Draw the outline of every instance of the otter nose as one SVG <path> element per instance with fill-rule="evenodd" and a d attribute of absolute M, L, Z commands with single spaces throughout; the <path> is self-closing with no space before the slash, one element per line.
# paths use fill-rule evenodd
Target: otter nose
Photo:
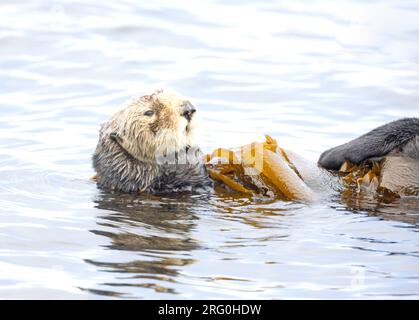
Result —
<path fill-rule="evenodd" d="M 189 122 L 191 120 L 193 115 L 196 111 L 196 108 L 189 102 L 188 102 L 183 105 L 181 110 L 182 114 L 180 115 L 184 116 Z"/>

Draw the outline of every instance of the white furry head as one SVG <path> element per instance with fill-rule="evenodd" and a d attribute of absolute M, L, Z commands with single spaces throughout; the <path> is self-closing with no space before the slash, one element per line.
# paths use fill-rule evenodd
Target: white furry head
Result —
<path fill-rule="evenodd" d="M 183 149 L 187 146 L 192 144 L 193 133 L 196 122 L 194 114 L 196 110 L 194 106 L 184 97 L 177 93 L 165 90 L 157 90 L 152 94 L 134 98 L 125 105 L 122 110 L 115 114 L 110 121 L 110 125 L 104 134 L 109 134 L 112 139 L 116 141 L 135 158 L 144 161 L 151 161 L 164 154 L 169 154 Z"/>

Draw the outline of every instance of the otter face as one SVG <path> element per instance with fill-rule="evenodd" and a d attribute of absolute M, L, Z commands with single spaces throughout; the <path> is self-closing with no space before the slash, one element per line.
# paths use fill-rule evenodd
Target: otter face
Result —
<path fill-rule="evenodd" d="M 108 133 L 111 139 L 115 141 L 135 158 L 143 161 L 147 160 L 151 161 L 155 159 L 159 156 L 169 154 L 183 149 L 192 144 L 193 133 L 196 122 L 195 115 L 196 109 L 186 98 L 176 93 L 159 90 L 152 94 L 132 99 L 122 110 L 115 114 L 111 121 L 110 129 Z"/>

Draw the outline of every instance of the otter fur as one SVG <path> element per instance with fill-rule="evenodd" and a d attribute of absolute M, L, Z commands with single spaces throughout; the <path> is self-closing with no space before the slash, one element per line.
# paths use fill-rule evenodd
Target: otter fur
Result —
<path fill-rule="evenodd" d="M 380 159 L 390 154 L 394 155 L 405 156 L 419 160 L 419 118 L 404 118 L 386 124 L 375 129 L 349 142 L 323 152 L 319 159 L 318 164 L 322 167 L 329 170 L 338 170 L 346 160 L 357 165 L 368 159 Z"/>
<path fill-rule="evenodd" d="M 102 125 L 99 135 L 99 141 L 93 156 L 93 165 L 96 172 L 96 181 L 100 188 L 130 193 L 148 192 L 153 193 L 191 192 L 199 193 L 212 191 L 214 182 L 209 176 L 200 149 L 193 144 L 193 134 L 196 123 L 195 108 L 187 99 L 175 93 L 159 90 L 152 94 L 134 98 L 130 101 L 107 122 Z M 381 174 L 381 186 L 398 193 L 419 194 L 419 178 L 417 174 L 419 170 L 419 118 L 404 118 L 381 126 L 349 142 L 326 151 L 321 155 L 317 166 L 311 166 L 303 176 L 305 181 L 318 180 L 321 185 L 325 182 L 318 177 L 330 178 L 330 175 L 318 174 L 328 170 L 339 170 L 345 161 L 355 164 L 378 160 L 383 161 L 383 168 Z M 304 173 L 304 166 L 296 164 L 299 173 Z"/>
<path fill-rule="evenodd" d="M 419 118 L 404 118 L 386 124 L 375 129 L 349 142 L 325 151 L 320 157 L 318 162 L 319 166 L 329 170 L 339 170 L 345 161 L 358 165 L 366 161 L 382 161 L 381 179 L 380 186 L 398 194 L 413 195 L 419 195 Z"/>
<path fill-rule="evenodd" d="M 100 130 L 98 143 L 93 156 L 93 166 L 97 174 L 96 179 L 98 186 L 105 189 L 130 193 L 149 192 L 154 193 L 189 192 L 195 192 L 199 193 L 212 190 L 213 182 L 209 177 L 202 159 L 201 149 L 193 145 L 193 135 L 195 124 L 195 107 L 185 98 L 175 93 L 164 90 L 158 90 L 152 94 L 134 98 L 130 101 L 107 122 L 103 124 Z"/>

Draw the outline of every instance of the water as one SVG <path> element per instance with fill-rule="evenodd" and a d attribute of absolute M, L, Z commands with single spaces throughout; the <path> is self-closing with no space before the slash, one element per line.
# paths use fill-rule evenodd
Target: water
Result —
<path fill-rule="evenodd" d="M 111 195 L 98 189 L 89 179 L 93 174 L 90 159 L 96 144 L 99 126 L 131 96 L 146 94 L 158 87 L 171 87 L 189 97 L 199 109 L 202 130 L 197 140 L 205 152 L 219 146 L 231 147 L 262 139 L 265 132 L 277 138 L 280 145 L 315 161 L 323 150 L 351 139 L 381 124 L 403 116 L 419 116 L 419 1 L 413 1 L 282 1 L 247 2 L 239 1 L 152 1 L 84 2 L 34 1 L 19 2 L 2 0 L 0 8 L 0 298 L 73 298 L 82 299 L 125 298 L 179 299 L 190 298 L 419 298 L 419 264 L 418 201 L 412 198 L 385 204 L 369 199 L 331 198 L 328 202 L 309 205 L 290 202 L 253 203 L 241 198 L 169 197 Z"/>

